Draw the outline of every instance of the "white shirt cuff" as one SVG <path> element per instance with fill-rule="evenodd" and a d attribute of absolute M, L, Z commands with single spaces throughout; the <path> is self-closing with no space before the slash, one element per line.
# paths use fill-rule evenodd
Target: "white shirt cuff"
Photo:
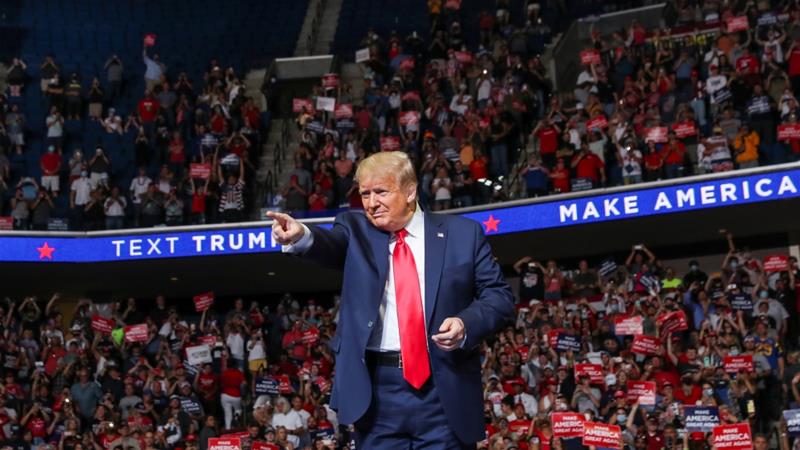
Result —
<path fill-rule="evenodd" d="M 310 230 L 306 225 L 301 223 L 304 230 L 303 236 L 296 242 L 294 244 L 284 245 L 281 246 L 281 251 L 284 253 L 298 254 L 302 254 L 309 250 L 313 243 L 313 235 Z"/>

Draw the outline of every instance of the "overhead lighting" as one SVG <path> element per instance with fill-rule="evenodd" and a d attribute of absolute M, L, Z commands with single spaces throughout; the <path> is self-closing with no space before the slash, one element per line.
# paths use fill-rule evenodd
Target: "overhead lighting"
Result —
<path fill-rule="evenodd" d="M 178 277 L 174 276 L 173 275 L 170 279 L 170 281 L 176 282 L 177 280 L 178 282 Z"/>
<path fill-rule="evenodd" d="M 276 274 L 277 273 L 271 271 L 266 274 L 269 276 L 275 276 Z"/>

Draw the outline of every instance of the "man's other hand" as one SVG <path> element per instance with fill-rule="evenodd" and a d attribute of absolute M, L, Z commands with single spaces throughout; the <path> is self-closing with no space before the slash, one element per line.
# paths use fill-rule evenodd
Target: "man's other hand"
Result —
<path fill-rule="evenodd" d="M 297 220 L 286 214 L 269 211 L 265 214 L 270 218 L 273 219 L 272 234 L 275 239 L 275 241 L 282 245 L 290 245 L 295 243 L 301 239 L 304 234 L 304 228 Z"/>
<path fill-rule="evenodd" d="M 465 338 L 465 326 L 462 320 L 456 317 L 451 317 L 445 319 L 439 329 L 440 333 L 432 336 L 432 339 L 439 348 L 446 351 L 451 351 L 460 348 Z"/>

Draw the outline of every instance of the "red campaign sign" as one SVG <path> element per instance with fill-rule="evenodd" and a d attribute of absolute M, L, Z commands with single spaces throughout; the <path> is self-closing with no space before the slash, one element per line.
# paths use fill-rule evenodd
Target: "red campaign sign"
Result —
<path fill-rule="evenodd" d="M 318 341 L 320 336 L 320 332 L 318 328 L 314 327 L 310 327 L 310 328 L 304 331 L 302 337 L 302 342 L 306 344 L 314 344 Z"/>
<path fill-rule="evenodd" d="M 380 147 L 382 151 L 395 151 L 400 149 L 400 141 L 398 137 L 394 136 L 390 136 L 386 137 L 380 137 Z"/>
<path fill-rule="evenodd" d="M 251 450 L 280 450 L 279 446 L 271 443 L 260 441 L 253 441 L 251 445 Z"/>
<path fill-rule="evenodd" d="M 614 318 L 615 326 L 614 330 L 616 335 L 632 335 L 637 336 L 643 334 L 643 319 L 641 316 L 623 317 L 619 316 Z"/>
<path fill-rule="evenodd" d="M 633 353 L 649 356 L 658 355 L 661 348 L 661 342 L 659 338 L 645 335 L 639 335 L 634 337 L 631 349 Z"/>
<path fill-rule="evenodd" d="M 317 376 L 315 383 L 317 385 L 321 392 L 326 392 L 331 386 L 331 385 L 330 381 L 325 378 L 321 376 Z"/>
<path fill-rule="evenodd" d="M 278 389 L 281 394 L 289 394 L 293 392 L 293 389 L 290 382 L 288 375 L 279 375 L 275 377 L 279 384 Z"/>
<path fill-rule="evenodd" d="M 668 131 L 667 127 L 651 127 L 645 129 L 645 139 L 647 142 L 652 141 L 658 143 L 663 143 L 668 141 Z"/>
<path fill-rule="evenodd" d="M 124 327 L 124 338 L 126 342 L 146 342 L 148 339 L 148 329 L 147 324 L 138 324 Z"/>
<path fill-rule="evenodd" d="M 581 376 L 589 376 L 591 384 L 604 384 L 604 378 L 603 369 L 602 365 L 598 364 L 584 363 L 579 363 L 574 365 L 575 379 L 577 382 Z"/>
<path fill-rule="evenodd" d="M 339 86 L 339 75 L 334 73 L 327 73 L 322 76 L 322 86 L 327 89 L 330 88 L 335 88 Z"/>
<path fill-rule="evenodd" d="M 736 32 L 746 30 L 749 28 L 748 17 L 746 16 L 738 16 L 734 17 L 729 17 L 727 20 L 727 26 L 728 32 Z"/>
<path fill-rule="evenodd" d="M 472 63 L 473 59 L 471 52 L 457 51 L 454 55 L 457 61 L 462 64 L 468 64 Z"/>
<path fill-rule="evenodd" d="M 415 62 L 414 58 L 410 57 L 407 58 L 402 60 L 399 65 L 399 69 L 404 70 L 413 70 L 415 66 Z"/>
<path fill-rule="evenodd" d="M 585 422 L 582 443 L 585 446 L 621 449 L 621 430 L 619 426 L 593 422 Z"/>
<path fill-rule="evenodd" d="M 417 111 L 405 111 L 400 114 L 399 119 L 399 124 L 405 126 L 418 124 L 420 120 L 420 113 Z"/>
<path fill-rule="evenodd" d="M 778 126 L 778 140 L 793 140 L 800 139 L 800 124 L 782 124 Z"/>
<path fill-rule="evenodd" d="M 144 35 L 144 45 L 149 47 L 155 45 L 157 35 L 152 33 L 151 33 Z"/>
<path fill-rule="evenodd" d="M 606 116 L 600 115 L 592 119 L 587 122 L 586 125 L 587 130 L 592 130 L 596 129 L 600 130 L 608 128 L 608 122 Z"/>
<path fill-rule="evenodd" d="M 237 437 L 228 437 L 224 438 L 220 437 L 218 438 L 208 438 L 207 447 L 208 450 L 241 450 L 241 439 Z"/>
<path fill-rule="evenodd" d="M 104 334 L 110 335 L 115 327 L 115 321 L 112 319 L 107 319 L 98 315 L 93 315 L 91 319 L 91 328 L 95 331 Z"/>
<path fill-rule="evenodd" d="M 752 355 L 746 354 L 747 355 L 729 356 L 725 356 L 723 362 L 725 372 L 735 374 L 742 372 L 750 373 L 754 372 L 754 364 Z"/>
<path fill-rule="evenodd" d="M 293 113 L 298 113 L 303 112 L 304 109 L 309 113 L 313 114 L 314 110 L 313 104 L 310 99 L 300 98 L 293 98 L 292 109 Z"/>
<path fill-rule="evenodd" d="M 211 174 L 211 163 L 190 163 L 190 174 L 191 178 L 209 179 Z"/>
<path fill-rule="evenodd" d="M 789 268 L 789 263 L 788 256 L 784 255 L 776 254 L 778 255 L 770 255 L 765 257 L 763 266 L 765 272 L 778 272 L 787 271 Z"/>
<path fill-rule="evenodd" d="M 656 383 L 653 381 L 635 381 L 631 380 L 627 382 L 627 395 L 628 401 L 632 403 L 638 400 L 640 405 L 656 405 Z"/>
<path fill-rule="evenodd" d="M 202 312 L 209 309 L 214 302 L 214 292 L 207 292 L 205 293 L 199 294 L 193 297 L 196 312 Z"/>
<path fill-rule="evenodd" d="M 584 414 L 569 412 L 551 412 L 551 426 L 554 437 L 569 438 L 579 437 L 583 435 L 583 431 L 585 420 L 586 420 Z"/>
<path fill-rule="evenodd" d="M 688 330 L 688 323 L 684 310 L 675 311 L 664 313 L 658 316 L 656 321 L 662 336 L 666 335 L 673 332 Z"/>
<path fill-rule="evenodd" d="M 12 230 L 13 228 L 13 217 L 9 216 L 0 216 L 0 230 Z"/>
<path fill-rule="evenodd" d="M 713 447 L 717 450 L 751 450 L 753 447 L 750 426 L 748 422 L 734 424 L 720 425 L 713 427 L 712 436 Z"/>
<path fill-rule="evenodd" d="M 352 104 L 338 104 L 335 108 L 334 114 L 336 119 L 348 119 L 353 117 L 353 109 Z"/>
<path fill-rule="evenodd" d="M 690 121 L 686 121 L 684 122 L 680 122 L 673 125 L 672 128 L 677 138 L 683 139 L 684 138 L 697 135 L 697 129 L 694 123 Z"/>
<path fill-rule="evenodd" d="M 585 50 L 580 53 L 580 58 L 581 64 L 592 64 L 594 65 L 601 64 L 601 59 L 599 50 L 592 49 L 594 50 Z"/>

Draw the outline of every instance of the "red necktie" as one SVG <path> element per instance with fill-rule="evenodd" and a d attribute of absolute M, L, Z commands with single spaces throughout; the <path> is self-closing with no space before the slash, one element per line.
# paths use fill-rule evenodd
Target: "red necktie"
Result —
<path fill-rule="evenodd" d="M 419 280 L 413 255 L 410 248 L 404 239 L 408 234 L 407 230 L 403 229 L 396 232 L 396 244 L 392 255 L 393 259 L 393 269 L 396 297 L 396 302 L 401 350 L 402 367 L 404 379 L 416 389 L 420 389 L 430 376 L 430 368 L 428 350 Z"/>

